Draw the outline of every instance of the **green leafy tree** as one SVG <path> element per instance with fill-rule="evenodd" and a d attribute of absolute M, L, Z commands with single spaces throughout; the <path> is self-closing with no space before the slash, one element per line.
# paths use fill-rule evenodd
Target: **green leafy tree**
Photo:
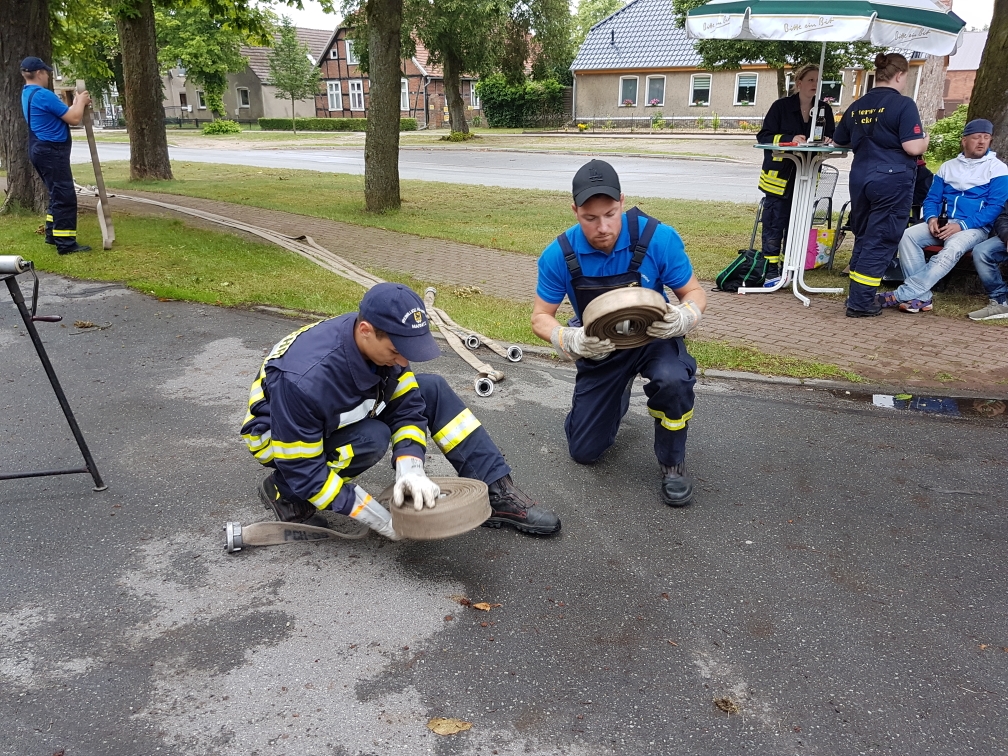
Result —
<path fill-rule="evenodd" d="M 580 48 L 592 27 L 599 22 L 625 6 L 624 0 L 581 0 L 578 4 L 572 27 L 572 43 L 575 49 Z"/>
<path fill-rule="evenodd" d="M 1005 85 L 1005 72 L 1008 68 L 1008 0 L 995 0 L 992 19 L 989 28 L 987 40 L 973 87 L 968 110 L 968 119 L 983 118 L 990 120 L 994 126 L 994 131 L 991 147 L 1001 158 L 1008 154 L 1008 92 Z"/>
<path fill-rule="evenodd" d="M 701 68 L 709 70 L 737 70 L 745 63 L 762 61 L 777 72 L 778 96 L 786 96 L 786 71 L 808 63 L 818 64 L 823 44 L 819 42 L 721 40 L 697 40 L 694 47 L 701 58 Z M 827 43 L 823 76 L 836 76 L 845 68 L 853 66 L 872 67 L 875 54 L 882 49 L 866 43 Z M 690 10 L 705 4 L 706 0 L 673 0 L 673 6 L 679 26 L 684 28 L 686 13 Z"/>
<path fill-rule="evenodd" d="M 66 79 L 73 80 L 83 79 L 95 103 L 100 103 L 102 96 L 110 96 L 114 89 L 121 96 L 123 88 L 122 71 L 122 61 L 115 21 L 107 4 L 83 0 L 57 0 L 50 7 L 53 42 L 53 58 L 61 67 L 61 72 Z"/>
<path fill-rule="evenodd" d="M 292 127 L 296 135 L 295 104 L 296 100 L 315 95 L 319 88 L 320 71 L 311 58 L 308 46 L 299 41 L 295 27 L 289 18 L 285 16 L 279 30 L 279 36 L 269 57 L 269 84 L 275 87 L 277 91 L 275 95 L 277 99 L 290 99 L 292 108 Z"/>

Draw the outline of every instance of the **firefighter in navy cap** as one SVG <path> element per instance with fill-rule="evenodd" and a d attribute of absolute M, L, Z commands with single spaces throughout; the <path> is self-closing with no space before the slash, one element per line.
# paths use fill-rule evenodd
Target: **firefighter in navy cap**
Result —
<path fill-rule="evenodd" d="M 847 317 L 869 317 L 881 314 L 882 306 L 877 297 L 877 291 L 887 267 L 894 257 L 909 220 L 914 191 L 917 158 L 927 150 L 930 137 L 924 133 L 915 102 L 902 94 L 907 82 L 909 66 L 905 57 L 897 53 L 879 53 L 875 60 L 875 87 L 850 106 L 837 127 L 833 138 L 836 145 L 852 147 L 854 154 L 849 177 L 851 205 L 850 221 L 855 240 L 850 263 L 850 281 L 846 312 Z"/>
<path fill-rule="evenodd" d="M 80 125 L 86 107 L 91 101 L 87 91 L 75 93 L 72 106 L 68 107 L 49 88 L 49 76 L 53 69 L 38 57 L 27 57 L 21 63 L 20 69 L 25 82 L 22 94 L 22 110 L 28 126 L 29 138 L 28 148 L 30 161 L 44 182 L 49 196 L 45 227 L 47 243 L 54 244 L 60 254 L 89 251 L 90 247 L 77 243 L 77 199 L 70 163 L 71 144 L 70 125 Z"/>
<path fill-rule="evenodd" d="M 693 412 L 696 362 L 688 353 L 682 337 L 697 325 L 706 306 L 706 295 L 695 276 L 678 232 L 634 208 L 624 213 L 619 177 L 611 165 L 594 159 L 580 168 L 573 179 L 573 211 L 578 221 L 546 248 L 538 260 L 538 282 L 532 317 L 533 332 L 553 345 L 558 353 L 576 361 L 577 371 L 572 406 L 564 424 L 570 455 L 577 463 L 592 464 L 614 443 L 622 417 L 628 411 L 632 381 L 638 374 L 650 380 L 644 387 L 655 428 L 654 448 L 663 476 L 660 499 L 673 508 L 688 505 L 693 500 L 693 484 L 685 470 L 687 426 Z M 643 286 L 663 293 L 666 285 L 678 296 L 679 304 L 666 303 L 666 315 L 647 329 L 652 341 L 640 347 L 616 351 L 611 341 L 588 336 L 579 321 L 586 306 L 601 293 L 629 286 Z M 557 309 L 566 295 L 576 315 L 565 328 L 556 320 Z"/>
<path fill-rule="evenodd" d="M 413 373 L 408 363 L 433 359 L 441 353 L 430 332 L 425 306 L 417 294 L 401 284 L 382 283 L 367 291 L 357 311 L 313 324 L 290 334 L 272 348 L 251 388 L 248 412 L 240 433 L 252 454 L 262 464 L 274 470 L 260 486 L 260 497 L 281 521 L 327 526 L 325 510 L 349 515 L 389 538 L 396 539 L 389 512 L 352 480 L 381 460 L 391 444 L 396 477 L 392 504 L 402 506 L 408 498 L 416 509 L 435 506 L 440 489 L 423 471 L 428 433 L 461 477 L 483 480 L 488 485 L 492 515 L 484 525 L 498 528 L 505 524 L 525 533 L 547 535 L 561 530 L 558 517 L 532 500 L 513 484 L 509 466 L 479 421 L 439 375 Z"/>

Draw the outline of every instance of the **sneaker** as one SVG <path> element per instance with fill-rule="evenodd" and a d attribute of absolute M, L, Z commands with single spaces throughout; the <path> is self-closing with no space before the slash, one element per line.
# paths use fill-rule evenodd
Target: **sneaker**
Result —
<path fill-rule="evenodd" d="M 777 285 L 781 280 L 781 276 L 777 275 L 776 277 L 764 279 L 763 288 L 771 288 Z"/>
<path fill-rule="evenodd" d="M 913 299 L 907 302 L 900 302 L 899 307 L 900 311 L 909 313 L 930 312 L 933 308 L 933 304 L 932 300 L 926 300 Z"/>
<path fill-rule="evenodd" d="M 672 507 L 684 507 L 693 502 L 693 480 L 685 474 L 685 463 L 681 462 L 674 466 L 661 465 L 663 477 L 660 497 L 663 503 Z"/>
<path fill-rule="evenodd" d="M 881 308 L 895 308 L 900 306 L 901 304 L 893 291 L 887 291 L 879 294 L 876 299 Z"/>
<path fill-rule="evenodd" d="M 561 530 L 561 522 L 555 514 L 540 505 L 514 485 L 510 474 L 489 485 L 489 499 L 492 513 L 489 519 L 483 523 L 483 527 L 499 528 L 503 525 L 508 525 L 524 533 L 539 535 L 551 535 Z"/>
<path fill-rule="evenodd" d="M 969 319 L 977 321 L 1008 318 L 1008 303 L 999 303 L 995 300 L 991 299 L 986 307 L 969 313 L 968 315 Z"/>
<path fill-rule="evenodd" d="M 261 483 L 259 491 L 260 498 L 267 510 L 272 510 L 278 521 L 295 523 L 327 528 L 329 523 L 324 516 L 312 505 L 306 502 L 300 503 L 283 497 L 277 487 L 272 474 Z"/>
<path fill-rule="evenodd" d="M 64 248 L 57 248 L 58 254 L 63 255 L 71 254 L 81 252 L 86 252 L 91 251 L 92 247 L 85 245 L 76 244 L 72 247 Z"/>

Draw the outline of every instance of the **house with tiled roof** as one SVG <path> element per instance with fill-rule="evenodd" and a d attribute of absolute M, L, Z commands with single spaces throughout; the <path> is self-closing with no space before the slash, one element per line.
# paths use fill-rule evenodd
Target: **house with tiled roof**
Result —
<path fill-rule="evenodd" d="M 321 118 L 366 117 L 370 102 L 370 84 L 368 75 L 360 70 L 359 61 L 353 50 L 353 40 L 347 38 L 349 27 L 339 27 L 323 48 L 319 62 L 323 89 L 316 98 L 314 115 Z M 402 118 L 416 118 L 420 128 L 440 128 L 448 125 L 448 111 L 445 96 L 443 72 L 440 66 L 430 63 L 430 54 L 420 41 L 416 41 L 416 53 L 411 58 L 401 61 L 401 76 L 400 109 Z M 461 82 L 461 95 L 466 106 L 468 119 L 482 114 L 475 86 L 479 77 L 463 75 Z"/>
<path fill-rule="evenodd" d="M 628 117 L 674 119 L 686 121 L 718 114 L 721 118 L 760 119 L 778 97 L 777 71 L 760 62 L 746 63 L 740 70 L 714 71 L 701 68 L 701 60 L 686 32 L 677 25 L 671 0 L 633 0 L 591 28 L 571 66 L 574 79 L 574 120 L 609 119 L 615 124 Z M 840 80 L 823 82 L 823 97 L 830 100 L 837 113 L 874 85 L 873 72 L 849 68 L 842 73 Z M 907 93 L 916 92 L 917 78 L 923 63 L 923 56 L 910 54 L 911 78 Z"/>
<path fill-rule="evenodd" d="M 228 85 L 223 95 L 226 116 L 243 122 L 254 121 L 261 117 L 282 118 L 292 116 L 290 99 L 277 99 L 275 87 L 268 84 L 270 48 L 244 46 L 239 50 L 248 63 L 243 71 L 227 75 Z M 184 69 L 175 68 L 163 76 L 165 117 L 204 120 L 212 120 L 212 114 L 208 109 L 205 96 L 201 89 L 187 81 Z M 317 65 L 333 32 L 329 30 L 296 28 L 299 41 L 308 47 L 310 60 Z M 315 100 L 310 97 L 295 102 L 294 112 L 297 117 L 315 117 Z"/>

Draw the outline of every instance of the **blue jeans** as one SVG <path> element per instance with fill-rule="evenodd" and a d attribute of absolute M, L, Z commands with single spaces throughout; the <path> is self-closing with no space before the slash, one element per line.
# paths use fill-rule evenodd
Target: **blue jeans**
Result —
<path fill-rule="evenodd" d="M 904 276 L 904 282 L 895 292 L 896 298 L 904 303 L 916 299 L 929 302 L 932 298 L 932 286 L 947 275 L 964 254 L 988 238 L 988 231 L 984 229 L 967 229 L 954 234 L 945 241 L 942 250 L 925 263 L 923 247 L 931 245 L 943 244 L 941 240 L 932 236 L 925 222 L 906 229 L 899 244 L 899 260 Z"/>
<path fill-rule="evenodd" d="M 994 300 L 1001 304 L 1008 304 L 1008 286 L 1001 275 L 1000 264 L 1008 259 L 1008 254 L 1005 243 L 995 236 L 973 247 L 973 261 L 979 277 L 990 299 Z"/>

